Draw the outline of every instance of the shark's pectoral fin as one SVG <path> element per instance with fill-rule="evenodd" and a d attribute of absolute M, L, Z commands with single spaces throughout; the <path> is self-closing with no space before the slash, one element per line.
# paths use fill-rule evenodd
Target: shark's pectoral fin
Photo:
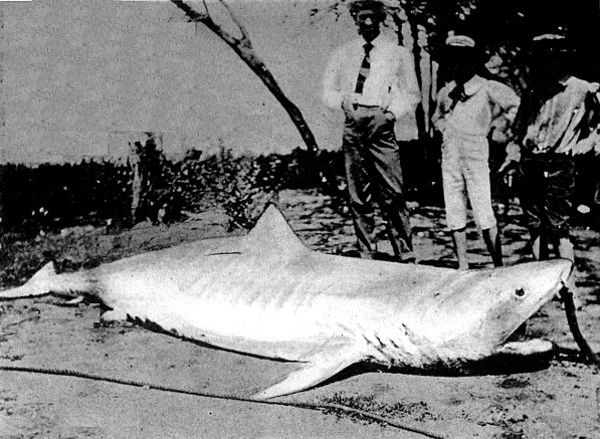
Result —
<path fill-rule="evenodd" d="M 365 356 L 356 350 L 347 350 L 343 351 L 336 350 L 325 353 L 322 353 L 311 357 L 305 367 L 290 374 L 282 381 L 252 396 L 257 399 L 267 399 L 299 392 L 317 385 L 338 373 L 349 366 L 360 361 L 364 360 Z"/>

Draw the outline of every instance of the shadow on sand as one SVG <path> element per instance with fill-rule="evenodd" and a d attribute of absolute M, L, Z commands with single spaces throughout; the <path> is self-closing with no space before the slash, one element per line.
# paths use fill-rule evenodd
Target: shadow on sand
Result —
<path fill-rule="evenodd" d="M 382 372 L 386 373 L 425 376 L 454 377 L 497 375 L 506 375 L 535 372 L 546 369 L 550 366 L 552 360 L 558 355 L 558 351 L 543 354 L 525 356 L 503 354 L 494 356 L 484 360 L 460 364 L 454 367 L 441 366 L 437 367 L 433 366 L 426 369 L 404 368 L 395 367 L 389 368 L 366 362 L 354 364 L 317 386 L 319 387 L 366 373 Z"/>

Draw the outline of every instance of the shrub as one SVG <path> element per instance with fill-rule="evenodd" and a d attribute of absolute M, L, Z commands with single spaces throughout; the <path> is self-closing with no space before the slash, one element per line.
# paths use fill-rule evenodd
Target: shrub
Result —
<path fill-rule="evenodd" d="M 181 194 L 183 208 L 190 210 L 201 210 L 209 204 L 219 204 L 230 218 L 229 228 L 250 228 L 266 202 L 280 189 L 282 180 L 278 178 L 277 170 L 280 163 L 279 159 L 262 157 L 256 158 L 243 156 L 235 158 L 230 150 L 222 148 L 220 153 L 201 161 L 199 157 L 188 159 L 184 159 L 181 163 L 173 185 L 175 191 Z"/>
<path fill-rule="evenodd" d="M 230 219 L 230 228 L 250 228 L 268 201 L 281 189 L 317 189 L 337 198 L 340 207 L 344 204 L 341 197 L 344 184 L 344 166 L 342 152 L 321 151 L 315 163 L 315 158 L 304 150 L 297 148 L 287 155 L 272 154 L 255 157 L 234 156 L 231 150 L 223 148 L 216 154 L 202 159 L 200 151 L 192 150 L 182 161 L 174 162 L 167 159 L 150 138 L 144 145 L 134 145 L 138 150 L 138 172 L 141 182 L 136 219 L 167 223 L 180 220 L 182 210 L 198 212 L 216 205 L 221 206 Z M 131 220 L 133 203 L 132 197 L 134 176 L 132 164 L 127 161 L 85 160 L 77 164 L 45 164 L 35 167 L 11 164 L 0 166 L 0 207 L 4 225 L 22 232 L 37 232 L 41 229 L 53 229 L 85 224 L 101 224 L 110 219 Z M 404 151 L 405 185 L 409 197 L 428 204 L 436 204 L 440 201 L 439 166 L 435 146 L 407 145 Z M 577 203 L 589 203 L 596 211 L 600 210 L 592 201 L 599 185 L 596 170 L 599 158 L 578 160 Z M 317 180 L 319 169 L 323 171 L 327 183 Z M 502 190 L 496 193 L 496 197 L 503 197 Z"/>
<path fill-rule="evenodd" d="M 75 225 L 92 221 L 99 221 L 122 216 L 130 204 L 130 173 L 128 164 L 105 161 L 93 161 L 85 160 L 78 164 L 43 164 L 34 168 L 23 165 L 7 164 L 0 168 L 2 179 L 2 214 L 5 227 L 16 228 L 26 231 Z"/>

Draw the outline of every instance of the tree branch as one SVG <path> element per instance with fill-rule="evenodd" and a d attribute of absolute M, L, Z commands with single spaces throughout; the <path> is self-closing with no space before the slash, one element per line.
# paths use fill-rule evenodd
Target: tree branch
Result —
<path fill-rule="evenodd" d="M 241 44 L 251 49 L 252 45 L 248 33 L 245 27 L 242 23 L 233 12 L 225 0 L 219 0 L 222 5 L 226 8 L 233 22 L 236 24 L 242 35 L 242 38 L 239 40 Z"/>
<path fill-rule="evenodd" d="M 316 167 L 319 167 L 317 156 L 319 149 L 315 138 L 298 107 L 292 102 L 287 97 L 281 89 L 274 77 L 265 64 L 252 47 L 251 41 L 245 28 L 239 20 L 233 13 L 224 0 L 219 0 L 228 10 L 232 19 L 239 28 L 242 35 L 241 39 L 235 38 L 224 30 L 211 19 L 205 4 L 206 12 L 203 14 L 199 13 L 193 9 L 182 0 L 169 0 L 180 9 L 194 22 L 198 22 L 202 23 L 231 47 L 234 51 L 259 78 L 278 101 L 284 108 L 293 122 L 307 147 L 308 151 L 315 160 Z M 321 177 L 325 174 L 319 169 Z"/>
<path fill-rule="evenodd" d="M 200 22 L 204 20 L 208 17 L 208 10 L 206 7 L 206 3 L 204 3 L 206 12 L 204 13 L 199 13 L 193 9 L 182 0 L 171 0 L 171 2 L 184 12 L 187 15 L 191 22 Z"/>
<path fill-rule="evenodd" d="M 198 12 L 192 8 L 182 0 L 169 0 L 186 14 L 191 22 L 203 24 L 216 34 L 231 47 L 234 48 L 239 45 L 240 41 L 225 31 L 214 22 L 208 11 L 208 8 L 204 0 L 205 13 Z"/>

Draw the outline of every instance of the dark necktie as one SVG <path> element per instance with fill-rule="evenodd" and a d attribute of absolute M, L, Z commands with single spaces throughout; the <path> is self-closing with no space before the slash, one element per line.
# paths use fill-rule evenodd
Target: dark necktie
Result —
<path fill-rule="evenodd" d="M 458 102 L 463 102 L 467 100 L 467 96 L 466 96 L 464 87 L 464 83 L 457 83 L 455 87 L 451 90 L 448 96 L 451 100 L 451 105 L 448 111 L 452 111 L 455 107 Z"/>
<path fill-rule="evenodd" d="M 365 53 L 360 69 L 356 84 L 355 91 L 358 94 L 362 94 L 363 90 L 364 83 L 369 74 L 370 68 L 370 52 L 373 48 L 373 44 L 367 43 L 363 45 Z"/>

